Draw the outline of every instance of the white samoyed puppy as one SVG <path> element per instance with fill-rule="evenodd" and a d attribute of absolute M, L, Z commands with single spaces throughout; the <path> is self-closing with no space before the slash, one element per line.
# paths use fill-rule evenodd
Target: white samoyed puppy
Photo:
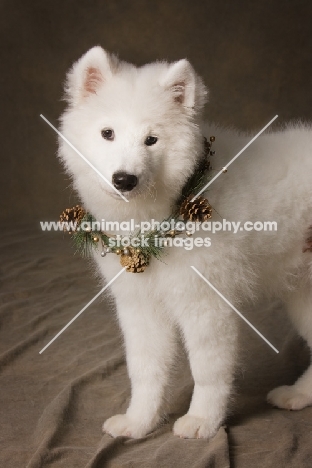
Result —
<path fill-rule="evenodd" d="M 175 422 L 173 430 L 176 435 L 187 438 L 208 438 L 214 435 L 224 420 L 231 391 L 237 353 L 237 315 L 225 301 L 190 268 L 192 264 L 232 304 L 240 310 L 244 302 L 265 293 L 285 301 L 291 319 L 301 336 L 312 346 L 312 259 L 309 229 L 312 222 L 312 130 L 304 124 L 296 124 L 274 133 L 270 131 L 259 137 L 209 188 L 205 195 L 214 209 L 212 220 L 248 223 L 271 221 L 277 222 L 277 231 L 249 231 L 240 228 L 236 234 L 228 230 L 210 234 L 211 246 L 195 247 L 189 250 L 179 247 L 168 248 L 163 262 L 153 258 L 143 274 L 124 272 L 111 285 L 117 308 L 118 319 L 124 336 L 128 371 L 131 382 L 131 399 L 126 414 L 114 415 L 104 423 L 103 430 L 112 435 L 139 438 L 152 431 L 162 421 L 165 392 L 177 355 L 180 335 L 187 351 L 194 383 L 194 389 L 188 413 Z M 61 132 L 129 202 L 120 197 L 67 143 L 60 139 L 59 154 L 86 209 L 98 219 L 120 222 L 133 219 L 136 224 L 154 219 L 160 222 L 170 215 L 185 183 L 193 173 L 203 155 L 203 135 L 216 137 L 214 163 L 216 169 L 222 168 L 253 136 L 202 124 L 200 115 L 208 94 L 205 85 L 186 59 L 173 63 L 157 62 L 140 67 L 121 61 L 98 46 L 88 51 L 69 71 L 66 84 L 67 109 L 61 119 Z M 276 388 L 269 393 L 268 400 L 275 406 L 288 409 L 300 409 L 312 404 L 312 366 L 293 385 Z M 118 255 L 108 254 L 104 259 L 97 251 L 93 257 L 105 281 L 111 280 L 121 269 Z M 200 229 L 193 237 L 206 237 L 207 233 Z"/>

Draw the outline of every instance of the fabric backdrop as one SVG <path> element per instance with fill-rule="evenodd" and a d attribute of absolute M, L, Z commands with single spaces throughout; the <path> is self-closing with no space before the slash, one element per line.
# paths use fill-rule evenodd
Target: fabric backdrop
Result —
<path fill-rule="evenodd" d="M 75 196 L 56 158 L 56 135 L 38 115 L 43 114 L 56 126 L 64 105 L 62 94 L 64 76 L 71 64 L 93 45 L 99 44 L 126 60 L 140 65 L 158 59 L 177 60 L 186 56 L 203 77 L 210 90 L 210 101 L 206 108 L 206 118 L 223 124 L 256 132 L 277 113 L 281 124 L 292 119 L 312 119 L 311 92 L 311 21 L 312 5 L 310 1 L 186 0 L 27 0 L 2 0 L 0 6 L 1 64 L 0 82 L 2 139 L 1 144 L 0 199 L 1 203 L 0 354 L 0 466 L 4 468 L 70 468 L 135 467 L 144 468 L 271 467 L 310 468 L 312 456 L 312 407 L 296 413 L 273 408 L 265 402 L 265 395 L 273 386 L 292 383 L 307 365 L 307 348 L 291 329 L 280 304 L 264 304 L 244 313 L 281 350 L 278 356 L 242 322 L 241 361 L 236 380 L 236 396 L 225 424 L 213 440 L 183 440 L 174 437 L 171 431 L 174 420 L 186 411 L 193 385 L 182 353 L 179 379 L 167 423 L 152 434 L 138 441 L 122 437 L 115 439 L 101 433 L 101 425 L 106 418 L 125 409 L 129 400 L 130 391 L 121 339 L 115 319 L 113 301 L 106 296 L 94 303 L 41 355 L 39 350 L 96 294 L 100 286 L 87 263 L 72 253 L 67 235 L 41 233 L 38 220 L 57 219 L 61 210 L 75 202 Z"/>
<path fill-rule="evenodd" d="M 67 176 L 63 174 L 56 158 L 56 135 L 38 115 L 43 114 L 56 126 L 65 104 L 62 99 L 65 74 L 74 61 L 90 48 L 98 44 L 117 54 L 123 59 L 139 65 L 158 59 L 177 60 L 185 57 L 189 59 L 210 89 L 210 101 L 206 109 L 206 117 L 214 121 L 242 129 L 259 129 L 278 113 L 280 123 L 299 118 L 312 119 L 311 97 L 312 43 L 311 27 L 312 5 L 308 0 L 287 1 L 267 0 L 254 1 L 246 0 L 117 0 L 2 0 L 0 6 L 1 69 L 0 80 L 0 96 L 2 119 L 0 200 L 2 219 L 28 220 L 51 219 L 58 217 L 60 210 L 74 200 Z"/>

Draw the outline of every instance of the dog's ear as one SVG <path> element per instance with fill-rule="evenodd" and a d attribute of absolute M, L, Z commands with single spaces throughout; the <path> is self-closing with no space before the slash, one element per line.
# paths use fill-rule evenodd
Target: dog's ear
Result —
<path fill-rule="evenodd" d="M 92 94 L 96 94 L 99 88 L 112 76 L 113 68 L 116 64 L 117 60 L 115 56 L 111 56 L 103 49 L 99 46 L 95 46 L 85 54 L 75 63 L 68 73 L 65 87 L 66 97 L 67 101 L 73 105 L 77 105 L 87 97 Z"/>
<path fill-rule="evenodd" d="M 206 101 L 207 91 L 201 79 L 196 74 L 192 66 L 186 59 L 183 59 L 170 65 L 161 81 L 161 85 L 171 92 L 174 100 L 187 108 L 201 108 Z"/>

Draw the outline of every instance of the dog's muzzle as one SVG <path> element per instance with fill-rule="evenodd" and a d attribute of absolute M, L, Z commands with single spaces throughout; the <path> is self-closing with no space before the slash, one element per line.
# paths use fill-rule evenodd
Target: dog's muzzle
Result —
<path fill-rule="evenodd" d="M 115 188 L 120 191 L 124 192 L 133 190 L 136 186 L 138 182 L 138 178 L 135 175 L 126 173 L 127 172 L 117 172 L 113 174 L 112 178 L 112 182 Z"/>

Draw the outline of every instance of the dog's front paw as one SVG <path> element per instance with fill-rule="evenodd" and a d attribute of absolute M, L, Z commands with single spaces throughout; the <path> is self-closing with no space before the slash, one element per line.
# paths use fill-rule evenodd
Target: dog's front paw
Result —
<path fill-rule="evenodd" d="M 140 438 L 146 435 L 148 431 L 148 429 L 138 421 L 135 421 L 125 414 L 120 414 L 112 417 L 106 420 L 102 427 L 103 432 L 107 433 L 114 437 L 123 436 L 134 438 Z"/>
<path fill-rule="evenodd" d="M 208 419 L 198 417 L 187 414 L 175 421 L 173 429 L 174 435 L 178 436 L 182 438 L 209 438 L 213 437 L 216 433 L 219 426 L 215 427 Z"/>
<path fill-rule="evenodd" d="M 284 386 L 278 387 L 269 392 L 267 396 L 267 401 L 273 405 L 279 408 L 291 410 L 298 410 L 302 409 L 307 406 L 312 405 L 312 396 L 301 392 L 294 386 Z"/>

